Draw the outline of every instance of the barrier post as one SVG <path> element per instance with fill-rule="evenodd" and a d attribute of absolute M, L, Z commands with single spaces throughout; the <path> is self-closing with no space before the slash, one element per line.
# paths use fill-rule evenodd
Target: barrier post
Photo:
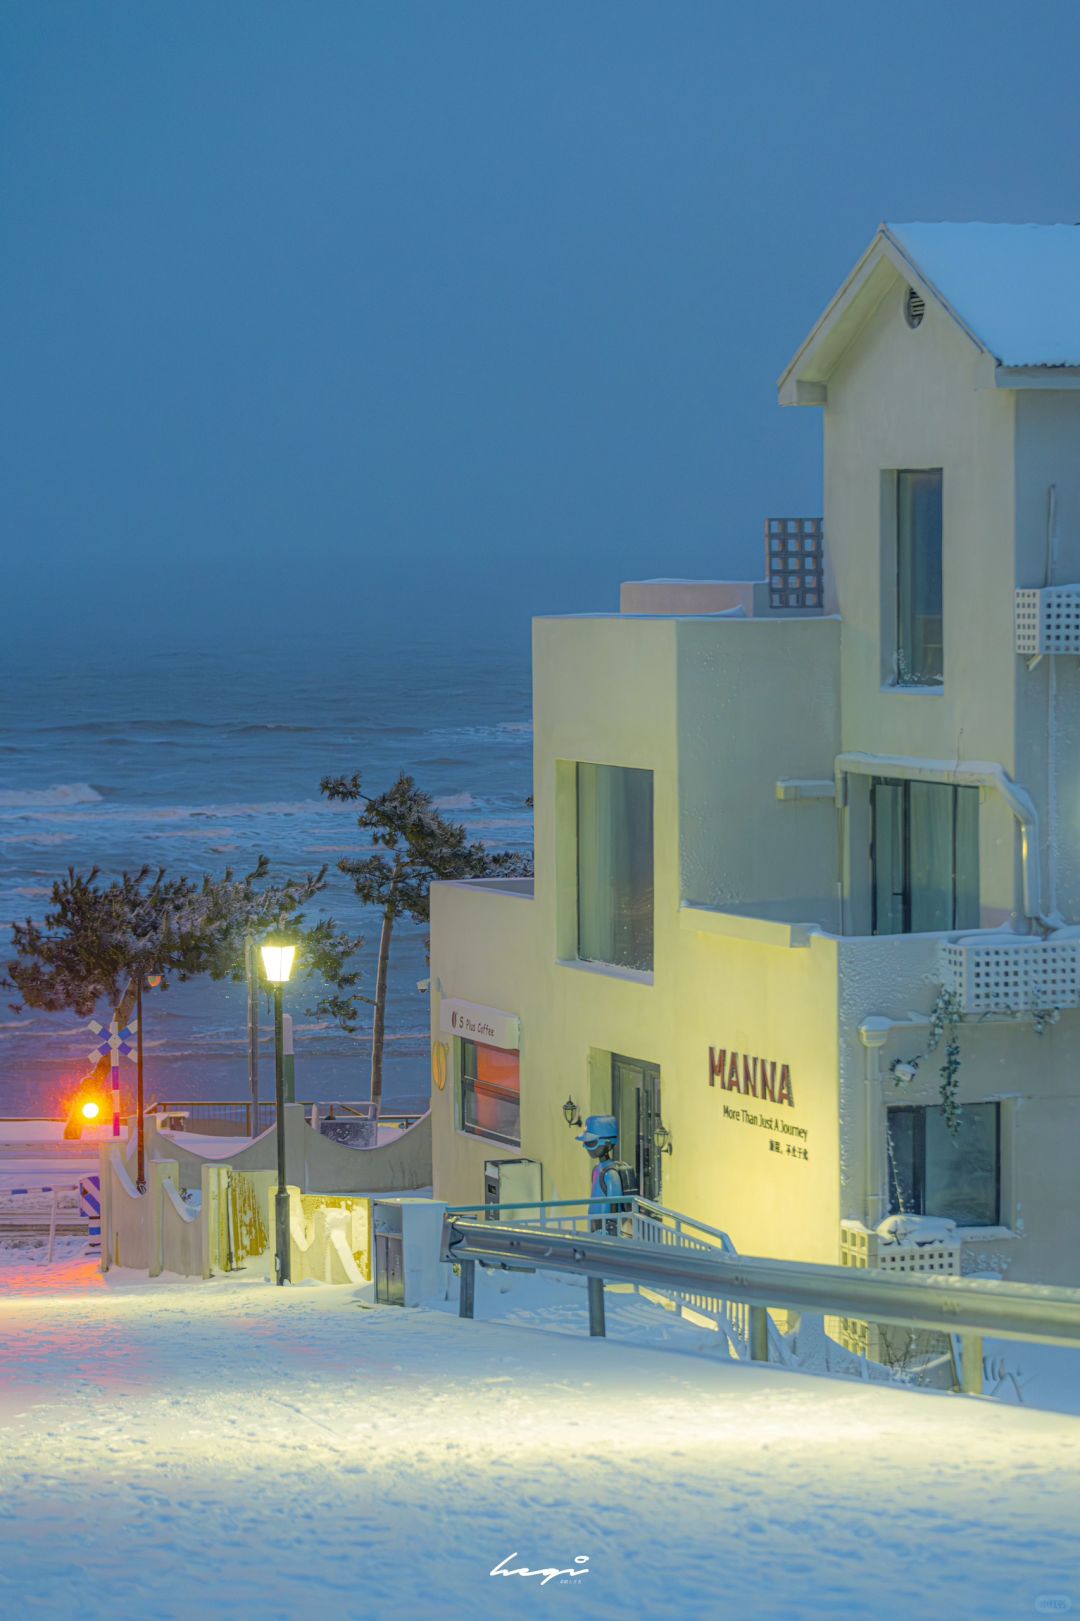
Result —
<path fill-rule="evenodd" d="M 750 1321 L 749 1325 L 750 1353 L 751 1360 L 767 1363 L 769 1359 L 768 1340 L 768 1315 L 766 1307 L 751 1305 L 749 1309 Z"/>
<path fill-rule="evenodd" d="M 90 1253 L 100 1255 L 101 1251 L 101 1180 L 100 1172 L 83 1176 L 80 1180 L 80 1215 L 88 1221 L 88 1249 Z"/>
<path fill-rule="evenodd" d="M 589 1276 L 587 1280 L 588 1290 L 589 1322 L 590 1337 L 606 1337 L 606 1327 L 604 1289 L 604 1283 L 602 1278 Z"/>
<path fill-rule="evenodd" d="M 462 1260 L 461 1265 L 459 1301 L 459 1317 L 471 1319 L 474 1315 L 475 1275 L 476 1262 L 472 1260 Z"/>

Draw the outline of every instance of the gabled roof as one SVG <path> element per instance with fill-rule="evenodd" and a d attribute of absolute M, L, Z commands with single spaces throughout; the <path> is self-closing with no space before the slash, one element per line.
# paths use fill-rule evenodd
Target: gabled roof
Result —
<path fill-rule="evenodd" d="M 1058 225 L 915 223 L 881 226 L 869 249 L 809 335 L 779 382 L 781 404 L 824 403 L 828 377 L 842 354 L 891 285 L 902 279 L 943 309 L 986 360 L 988 385 L 1010 387 L 1080 387 L 1080 226 Z"/>

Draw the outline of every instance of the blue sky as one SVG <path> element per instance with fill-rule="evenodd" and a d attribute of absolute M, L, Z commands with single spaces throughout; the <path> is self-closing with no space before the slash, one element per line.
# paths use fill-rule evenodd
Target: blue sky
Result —
<path fill-rule="evenodd" d="M 467 640 L 494 625 L 520 634 L 529 612 L 613 607 L 618 579 L 651 574 L 756 575 L 765 514 L 820 511 L 820 414 L 777 407 L 774 379 L 881 219 L 1080 219 L 1079 6 L 1066 2 L 819 3 L 574 0 L 336 3 L 8 0 L 0 12 L 0 327 L 4 361 L 0 518 L 7 541 L 8 635 L 72 629 L 89 612 L 184 636 L 279 612 L 302 629 L 395 619 Z"/>

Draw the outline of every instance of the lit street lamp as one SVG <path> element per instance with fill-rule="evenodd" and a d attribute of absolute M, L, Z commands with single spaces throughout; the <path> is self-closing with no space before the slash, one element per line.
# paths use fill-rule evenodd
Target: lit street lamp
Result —
<path fill-rule="evenodd" d="M 279 1286 L 290 1280 L 290 1219 L 286 1172 L 283 993 L 291 972 L 296 949 L 294 945 L 277 942 L 266 942 L 261 947 L 265 976 L 273 991 L 274 1003 L 276 1128 L 277 1154 L 277 1189 L 275 1199 L 276 1281 Z"/>

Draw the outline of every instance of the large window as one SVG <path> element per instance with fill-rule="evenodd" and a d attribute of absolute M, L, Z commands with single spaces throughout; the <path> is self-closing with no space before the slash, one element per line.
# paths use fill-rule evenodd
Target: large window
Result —
<path fill-rule="evenodd" d="M 653 966 L 653 777 L 650 771 L 581 763 L 577 767 L 578 958 L 649 972 Z"/>
<path fill-rule="evenodd" d="M 899 471 L 896 476 L 896 554 L 897 570 L 896 679 L 900 685 L 937 685 L 943 681 L 942 556 L 942 470 Z"/>
<path fill-rule="evenodd" d="M 979 788 L 941 783 L 874 778 L 871 782 L 871 842 L 872 930 L 876 935 L 978 928 L 980 923 L 979 884 Z"/>
<path fill-rule="evenodd" d="M 887 1112 L 890 1212 L 950 1218 L 962 1226 L 995 1226 L 1000 1221 L 1001 1154 L 1000 1107 L 997 1103 L 965 1104 L 960 1110 L 955 1134 L 948 1129 L 941 1106 L 891 1108 Z"/>
<path fill-rule="evenodd" d="M 519 1052 L 462 1039 L 460 1043 L 461 1073 L 461 1119 L 463 1130 L 513 1144 L 520 1144 L 520 1067 Z"/>

